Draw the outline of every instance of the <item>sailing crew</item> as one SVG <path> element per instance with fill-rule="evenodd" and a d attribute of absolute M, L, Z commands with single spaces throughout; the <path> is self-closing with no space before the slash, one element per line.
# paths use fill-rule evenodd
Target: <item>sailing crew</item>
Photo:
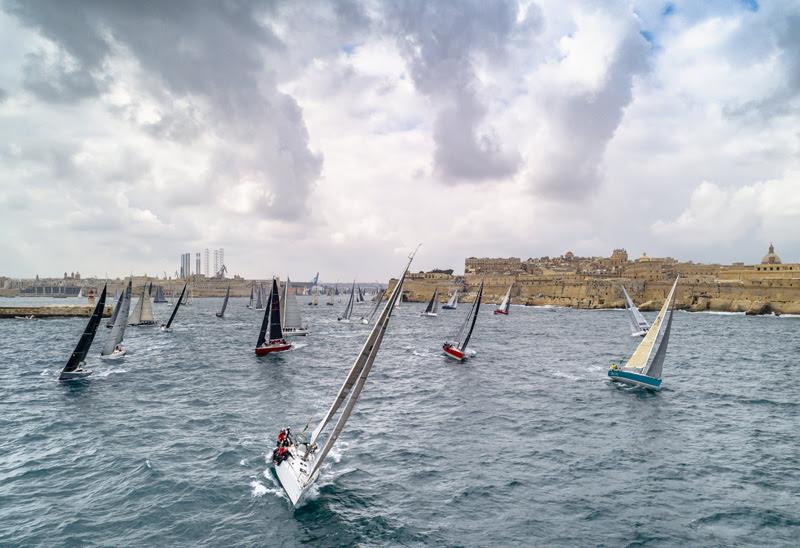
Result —
<path fill-rule="evenodd" d="M 281 429 L 277 437 L 277 446 L 280 447 L 282 446 L 286 438 L 286 429 Z"/>

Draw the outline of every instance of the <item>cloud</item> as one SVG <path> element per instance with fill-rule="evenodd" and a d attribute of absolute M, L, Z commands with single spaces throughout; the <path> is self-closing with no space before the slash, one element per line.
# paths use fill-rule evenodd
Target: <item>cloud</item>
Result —
<path fill-rule="evenodd" d="M 504 150 L 497 135 L 484 125 L 487 109 L 480 96 L 480 84 L 475 67 L 481 56 L 493 61 L 503 56 L 516 23 L 518 5 L 513 1 L 485 2 L 479 0 L 428 2 L 421 1 L 389 1 L 386 12 L 388 29 L 395 34 L 401 51 L 417 89 L 429 97 L 437 110 L 433 134 L 435 144 L 434 161 L 435 170 L 444 182 L 477 181 L 508 178 L 516 172 L 522 160 L 517 152 Z"/>

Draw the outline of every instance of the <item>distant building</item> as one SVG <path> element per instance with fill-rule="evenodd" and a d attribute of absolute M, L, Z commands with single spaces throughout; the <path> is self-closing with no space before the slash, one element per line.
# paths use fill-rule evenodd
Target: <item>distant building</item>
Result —
<path fill-rule="evenodd" d="M 223 265 L 225 264 L 224 259 L 224 248 L 214 249 L 214 276 L 219 277 L 222 275 L 221 272 L 223 269 Z"/>
<path fill-rule="evenodd" d="M 201 275 L 201 253 L 197 251 L 196 256 L 196 266 L 195 273 L 197 276 Z"/>
<path fill-rule="evenodd" d="M 181 255 L 180 278 L 188 278 L 191 274 L 190 270 L 191 270 L 191 253 L 183 253 Z"/>
<path fill-rule="evenodd" d="M 204 273 L 206 277 L 209 277 L 209 271 L 210 267 L 209 262 L 209 257 L 210 257 L 208 248 L 204 248 L 204 267 L 205 265 Z"/>

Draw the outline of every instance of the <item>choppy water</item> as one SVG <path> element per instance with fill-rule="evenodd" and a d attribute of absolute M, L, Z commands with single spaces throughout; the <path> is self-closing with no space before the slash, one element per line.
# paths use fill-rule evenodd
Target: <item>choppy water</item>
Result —
<path fill-rule="evenodd" d="M 243 300 L 232 299 L 227 319 L 214 318 L 220 299 L 198 299 L 179 313 L 173 334 L 153 328 L 128 328 L 126 361 L 115 365 L 93 363 L 96 373 L 87 383 L 59 384 L 56 379 L 86 320 L 0 321 L 0 545 L 209 545 L 218 546 L 373 545 L 502 546 L 677 545 L 796 545 L 800 534 L 800 319 L 676 313 L 661 394 L 616 388 L 605 381 L 607 364 L 629 354 L 639 340 L 630 338 L 624 312 L 513 307 L 507 319 L 481 312 L 473 341 L 477 356 L 464 365 L 444 359 L 440 344 L 467 308 L 442 312 L 438 318 L 420 318 L 421 305 L 404 304 L 395 314 L 365 392 L 309 500 L 293 511 L 269 472 L 267 458 L 276 431 L 283 426 L 301 427 L 325 411 L 366 335 L 367 326 L 337 324 L 335 315 L 343 306 L 302 307 L 314 331 L 289 354 L 258 359 L 252 352 L 261 314 L 245 309 Z M 103 327 L 92 353 L 96 355 L 108 330 Z M 156 314 L 167 317 L 168 305 L 156 305 Z"/>

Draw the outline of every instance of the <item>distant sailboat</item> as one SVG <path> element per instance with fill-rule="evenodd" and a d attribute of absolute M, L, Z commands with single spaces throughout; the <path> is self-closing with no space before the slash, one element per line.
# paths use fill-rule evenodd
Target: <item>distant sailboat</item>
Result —
<path fill-rule="evenodd" d="M 295 294 L 289 292 L 290 282 L 287 276 L 287 280 L 284 286 L 284 293 L 282 303 L 281 301 L 282 309 L 281 322 L 284 336 L 304 336 L 308 334 L 308 330 L 307 326 L 303 325 L 300 311 Z"/>
<path fill-rule="evenodd" d="M 438 300 L 438 288 L 435 288 L 432 296 L 425 310 L 420 314 L 423 316 L 433 317 L 437 316 L 439 303 Z"/>
<path fill-rule="evenodd" d="M 354 281 L 350 292 L 350 296 L 348 302 L 344 311 L 337 319 L 342 322 L 349 323 L 353 310 L 355 294 L 355 283 Z"/>
<path fill-rule="evenodd" d="M 127 353 L 121 343 L 122 343 L 127 325 L 127 321 L 119 321 L 114 324 L 111 332 L 101 352 L 100 358 L 104 360 L 116 360 L 121 358 Z M 127 318 L 129 313 L 130 305 L 132 297 L 132 280 L 129 279 L 128 285 L 121 295 L 121 304 L 118 303 L 119 309 L 115 309 L 119 318 Z"/>
<path fill-rule="evenodd" d="M 153 325 L 156 323 L 153 313 L 152 304 L 149 297 L 148 290 L 148 285 L 146 282 L 142 289 L 142 293 L 133 311 L 128 319 L 128 325 L 138 326 L 147 325 Z"/>
<path fill-rule="evenodd" d="M 256 356 L 263 356 L 272 353 L 287 351 L 291 349 L 292 345 L 285 340 L 281 325 L 280 302 L 277 280 L 273 279 L 272 291 L 267 300 L 267 305 L 256 345 L 255 352 Z"/>
<path fill-rule="evenodd" d="M 318 306 L 319 302 L 319 286 L 315 284 L 312 289 L 311 291 L 312 295 L 312 299 L 311 300 L 308 304 L 310 306 Z"/>
<path fill-rule="evenodd" d="M 626 303 L 626 310 L 627 310 L 632 330 L 631 336 L 639 336 L 644 337 L 649 330 L 650 326 L 646 319 L 634 304 L 624 286 L 620 286 L 624 295 Z"/>
<path fill-rule="evenodd" d="M 255 290 L 255 284 L 251 284 L 251 291 L 249 299 L 249 304 L 248 302 L 247 308 L 252 309 L 254 308 Z"/>
<path fill-rule="evenodd" d="M 81 337 L 78 342 L 66 365 L 62 370 L 59 376 L 59 381 L 77 380 L 91 375 L 92 371 L 84 368 L 85 364 L 85 359 L 89 351 L 97 330 L 100 324 L 104 310 L 107 291 L 107 286 L 104 287 Z"/>
<path fill-rule="evenodd" d="M 277 477 L 293 505 L 297 504 L 308 488 L 317 478 L 321 467 L 351 415 L 363 389 L 379 349 L 393 310 L 394 305 L 399 295 L 401 283 L 394 288 L 389 299 L 327 413 L 314 430 L 308 442 L 298 435 L 296 441 L 289 436 L 284 438 L 283 446 L 275 449 L 272 460 Z M 317 448 L 317 441 L 323 430 L 339 409 L 344 404 L 340 416 L 321 448 Z M 405 276 L 413 259 L 413 252 L 400 278 L 400 283 Z"/>
<path fill-rule="evenodd" d="M 679 278 L 676 279 L 659 313 L 645 336 L 625 365 L 619 366 L 613 363 L 607 374 L 613 381 L 653 390 L 660 390 L 662 382 L 661 378 L 664 360 L 668 344 L 672 321 L 675 293 Z"/>
<path fill-rule="evenodd" d="M 228 304 L 230 292 L 230 284 L 229 284 L 226 291 L 222 306 L 221 311 L 216 313 L 216 317 L 221 318 L 223 318 L 225 313 L 226 308 Z"/>
<path fill-rule="evenodd" d="M 494 315 L 508 315 L 511 302 L 511 292 L 513 287 L 513 283 L 508 289 L 502 300 L 500 304 L 494 311 Z"/>
<path fill-rule="evenodd" d="M 376 295 L 374 299 L 374 305 L 369 315 L 368 316 L 364 316 L 360 319 L 361 323 L 367 325 L 372 322 L 372 321 L 380 306 L 381 301 L 384 294 L 384 290 L 380 290 Z"/>
<path fill-rule="evenodd" d="M 262 299 L 264 291 L 263 284 L 259 284 L 258 289 L 256 293 L 257 300 L 256 301 L 255 310 L 263 310 L 264 308 L 264 303 Z"/>
<path fill-rule="evenodd" d="M 156 303 L 166 303 L 167 301 L 165 297 L 164 292 L 162 286 L 160 286 L 160 285 L 156 287 L 156 294 L 153 302 Z"/>
<path fill-rule="evenodd" d="M 458 297 L 459 291 L 456 289 L 446 304 L 443 305 L 442 308 L 452 310 L 457 309 L 458 303 Z"/>
<path fill-rule="evenodd" d="M 459 361 L 466 359 L 466 352 L 468 344 L 474 329 L 483 294 L 484 282 L 481 281 L 476 298 L 472 305 L 468 314 L 459 329 L 453 337 L 444 343 L 443 348 L 444 353 L 448 356 Z"/>
<path fill-rule="evenodd" d="M 328 306 L 334 306 L 334 295 L 333 291 L 329 291 L 328 293 L 328 297 L 329 297 L 325 304 Z"/>
<path fill-rule="evenodd" d="M 125 290 L 119 296 L 113 310 L 112 316 L 105 326 L 108 328 L 112 328 L 115 324 L 116 320 L 119 315 L 120 310 L 122 302 L 125 296 Z M 122 317 L 127 317 L 127 314 Z"/>
<path fill-rule="evenodd" d="M 187 290 L 188 282 L 186 282 L 182 290 L 180 295 L 175 304 L 171 314 L 166 324 L 161 324 L 161 331 L 170 332 L 172 324 L 176 316 L 177 312 L 180 307 Z"/>

